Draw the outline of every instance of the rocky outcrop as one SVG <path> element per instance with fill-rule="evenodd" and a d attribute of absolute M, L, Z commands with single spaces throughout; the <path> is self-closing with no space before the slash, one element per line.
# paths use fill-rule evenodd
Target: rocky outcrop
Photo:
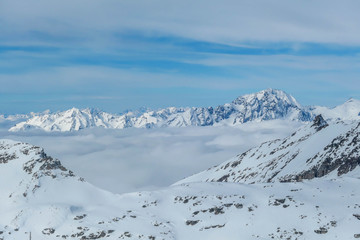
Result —
<path fill-rule="evenodd" d="M 318 131 L 319 131 L 324 128 L 328 126 L 328 124 L 323 118 L 321 114 L 319 115 L 318 115 L 314 118 L 312 126 L 313 127 Z"/>

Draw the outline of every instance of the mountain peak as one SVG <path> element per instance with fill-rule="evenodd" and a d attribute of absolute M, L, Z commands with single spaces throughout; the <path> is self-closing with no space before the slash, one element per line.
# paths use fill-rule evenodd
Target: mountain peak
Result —
<path fill-rule="evenodd" d="M 285 119 L 283 118 L 296 119 L 302 121 L 305 119 L 308 121 L 312 118 L 308 117 L 300 117 L 307 115 L 302 113 L 302 108 L 300 104 L 295 100 L 295 98 L 283 91 L 269 88 L 256 93 L 244 95 L 239 97 L 232 102 L 232 104 L 237 111 L 241 112 L 240 116 L 236 117 L 236 121 L 240 123 L 244 123 L 250 121 L 259 121 L 275 119 Z"/>
<path fill-rule="evenodd" d="M 235 104 L 243 104 L 244 102 L 248 103 L 259 102 L 268 102 L 277 103 L 279 102 L 283 104 L 290 105 L 296 107 L 301 108 L 301 105 L 296 101 L 294 97 L 281 90 L 269 88 L 252 94 L 247 94 L 239 97 L 232 102 Z"/>
<path fill-rule="evenodd" d="M 80 109 L 75 107 L 73 107 L 70 109 L 66 111 L 72 112 L 76 112 L 80 111 Z"/>

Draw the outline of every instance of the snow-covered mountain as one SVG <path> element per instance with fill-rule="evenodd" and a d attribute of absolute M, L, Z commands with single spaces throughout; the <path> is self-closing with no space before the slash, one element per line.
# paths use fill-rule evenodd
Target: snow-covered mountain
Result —
<path fill-rule="evenodd" d="M 125 128 L 130 126 L 128 122 L 131 115 L 131 113 L 121 116 L 115 116 L 111 114 L 94 109 L 86 109 L 80 110 L 76 108 L 73 108 L 66 111 L 55 113 L 51 113 L 37 114 L 30 118 L 26 121 L 18 123 L 14 127 L 10 128 L 10 131 L 30 130 L 35 129 L 41 129 L 47 131 L 77 131 L 82 129 L 94 127 L 115 128 Z"/>
<path fill-rule="evenodd" d="M 62 112 L 36 115 L 26 121 L 17 124 L 9 130 L 12 131 L 21 131 L 35 129 L 41 129 L 47 131 L 75 131 L 86 128 L 95 127 L 99 127 L 120 129 L 132 127 L 139 128 L 168 127 L 202 126 L 221 125 L 235 125 L 244 123 L 250 121 L 259 121 L 275 119 L 282 119 L 286 118 L 291 120 L 308 121 L 312 119 L 312 115 L 308 112 L 303 110 L 299 103 L 291 96 L 280 90 L 268 89 L 257 93 L 242 96 L 236 99 L 231 103 L 222 105 L 217 107 L 199 108 L 201 107 L 181 108 L 170 107 L 156 111 L 148 110 L 140 114 L 137 112 L 130 112 L 120 115 L 115 115 L 95 110 L 89 109 L 80 110 L 75 108 Z"/>
<path fill-rule="evenodd" d="M 248 183 L 285 182 L 299 181 L 306 179 L 325 177 L 329 178 L 339 176 L 356 173 L 360 177 L 360 121 L 345 122 L 339 121 L 328 124 L 319 114 L 311 124 L 306 125 L 285 139 L 279 139 L 263 143 L 261 146 L 249 150 L 217 166 L 183 180 L 179 183 L 203 181 L 233 182 Z"/>
<path fill-rule="evenodd" d="M 318 106 L 310 107 L 309 110 L 310 111 L 316 115 L 322 114 L 321 115 L 327 120 L 360 120 L 360 101 L 355 99 L 351 98 L 343 104 L 335 107 L 334 108 L 330 108 Z"/>
<path fill-rule="evenodd" d="M 233 126 L 252 121 L 256 122 L 275 119 L 283 119 L 300 121 L 305 122 L 311 121 L 317 115 L 322 114 L 326 120 L 353 120 L 360 119 L 360 101 L 351 99 L 342 105 L 332 108 L 318 106 L 308 107 L 303 107 L 290 95 L 280 90 L 267 89 L 257 93 L 240 96 L 232 102 L 215 107 L 195 107 L 179 108 L 171 107 L 154 111 L 144 108 L 137 111 L 129 111 L 123 114 L 116 115 L 92 109 L 84 109 L 82 110 L 74 108 L 66 111 L 54 113 L 45 112 L 41 114 L 34 114 L 25 121 L 23 121 L 10 128 L 10 131 L 23 131 L 35 129 L 39 129 L 47 131 L 76 131 L 87 128 L 100 127 L 114 129 L 121 129 L 133 127 L 139 128 L 177 127 L 222 125 Z"/>
<path fill-rule="evenodd" d="M 204 182 L 194 183 L 190 181 L 155 191 L 116 195 L 97 188 L 88 183 L 63 166 L 60 161 L 49 156 L 40 148 L 28 144 L 7 140 L 0 140 L 0 239 L 7 240 L 30 239 L 30 234 L 33 239 L 158 239 L 171 240 L 206 239 L 212 240 L 225 239 L 229 240 L 242 239 L 350 239 L 360 238 L 360 204 L 359 173 L 356 167 L 345 167 L 347 174 L 333 175 L 332 180 L 320 178 L 304 182 L 267 183 L 267 175 L 258 184 L 244 184 L 225 182 Z M 300 130 L 286 141 L 307 142 L 312 146 L 312 137 L 317 136 L 314 140 L 321 140 L 321 132 L 326 140 L 336 135 L 341 136 L 335 139 L 331 148 L 325 150 L 337 156 L 345 155 L 343 162 L 347 162 L 351 152 L 358 152 L 359 144 L 358 137 L 359 129 L 353 124 L 348 125 L 340 123 L 332 127 L 322 120 L 318 118 L 316 124 Z M 271 155 L 282 154 L 282 149 L 278 147 L 277 151 Z M 296 172 L 301 174 L 302 168 L 297 169 L 293 166 Z M 284 163 L 278 158 L 279 166 Z M 338 162 L 336 158 L 329 162 Z M 318 145 L 325 145 L 323 140 Z M 263 148 L 271 142 L 263 144 Z M 210 170 L 209 177 L 213 174 Z"/>

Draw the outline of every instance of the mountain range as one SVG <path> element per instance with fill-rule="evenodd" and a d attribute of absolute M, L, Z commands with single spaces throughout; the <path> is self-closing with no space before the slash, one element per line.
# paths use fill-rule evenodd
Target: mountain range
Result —
<path fill-rule="evenodd" d="M 222 125 L 233 126 L 252 121 L 256 122 L 277 119 L 284 119 L 295 121 L 310 122 L 317 114 L 322 114 L 326 120 L 353 120 L 360 119 L 360 100 L 351 99 L 341 105 L 334 108 L 330 108 L 318 106 L 304 107 L 299 104 L 292 96 L 280 90 L 271 89 L 267 89 L 257 93 L 240 96 L 230 103 L 214 107 L 195 107 L 179 108 L 171 107 L 154 111 L 147 109 L 143 109 L 140 111 L 130 111 L 119 115 L 107 113 L 99 110 L 91 109 L 82 109 L 73 108 L 66 111 L 53 113 L 47 112 L 28 115 L 26 120 L 18 122 L 8 130 L 13 131 L 24 131 L 38 129 L 46 131 L 58 131 L 62 132 L 71 131 L 76 131 L 87 128 L 100 127 L 113 129 L 136 128 L 186 127 L 187 126 L 217 126 Z"/>
<path fill-rule="evenodd" d="M 43 149 L 29 144 L 8 140 L 0 140 L 0 216 L 0 239 L 151 239 L 179 240 L 198 239 L 216 240 L 221 239 L 350 239 L 360 238 L 360 150 L 360 121 L 327 121 L 319 114 L 313 121 L 303 126 L 286 138 L 266 142 L 235 157 L 219 165 L 187 178 L 168 187 L 154 191 L 145 191 L 119 195 L 104 191 L 90 184 L 67 168 L 58 160 L 47 155 Z"/>

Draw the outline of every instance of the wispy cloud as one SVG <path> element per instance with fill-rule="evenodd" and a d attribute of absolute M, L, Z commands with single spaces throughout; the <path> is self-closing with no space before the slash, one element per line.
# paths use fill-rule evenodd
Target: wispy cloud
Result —
<path fill-rule="evenodd" d="M 102 41 L 108 43 L 107 39 L 115 32 L 134 30 L 140 31 L 150 34 L 165 34 L 210 42 L 225 43 L 238 43 L 244 41 L 290 41 L 358 44 L 360 40 L 358 30 L 360 19 L 358 12 L 359 2 L 352 0 L 344 2 L 331 1 L 303 2 L 291 2 L 283 0 L 272 2 L 263 0 L 245 1 L 226 0 L 221 2 L 213 0 L 207 1 L 163 1 L 159 0 L 146 2 L 106 0 L 101 2 L 93 0 L 75 2 L 67 0 L 59 2 L 42 0 L 38 1 L 15 1 L 7 0 L 1 2 L 1 10 L 2 32 L 7 33 L 1 37 L 5 40 L 18 35 L 17 40 L 21 40 L 19 36 L 28 37 L 22 40 L 46 41 L 50 40 L 61 41 L 73 40 L 92 42 Z"/>
<path fill-rule="evenodd" d="M 356 10 L 359 6 L 359 1 L 349 1 L 345 4 L 333 1 L 299 2 L 254 0 L 250 2 L 230 0 L 222 1 L 168 1 L 158 0 L 147 2 L 108 0 L 103 1 L 89 0 L 72 1 L 20 0 L 5 0 L 0 2 L 0 77 L 3 111 L 37 111 L 41 108 L 63 109 L 72 105 L 98 107 L 117 112 L 129 107 L 134 108 L 146 105 L 150 107 L 163 107 L 165 102 L 170 105 L 181 106 L 193 105 L 200 106 L 216 105 L 230 101 L 239 95 L 270 87 L 283 89 L 294 95 L 304 104 L 318 104 L 335 105 L 355 94 L 357 85 L 352 88 L 347 87 L 359 79 L 360 45 L 360 17 Z M 83 97 L 83 101 L 69 102 L 76 96 Z M 342 95 L 337 101 L 332 96 L 333 92 Z M 318 98 L 308 95 L 309 88 Z M 92 96 L 107 96 L 98 100 Z M 65 99 L 62 103 L 53 99 Z M 323 84 L 328 79 L 331 84 Z M 19 104 L 15 105 L 14 98 Z"/>

